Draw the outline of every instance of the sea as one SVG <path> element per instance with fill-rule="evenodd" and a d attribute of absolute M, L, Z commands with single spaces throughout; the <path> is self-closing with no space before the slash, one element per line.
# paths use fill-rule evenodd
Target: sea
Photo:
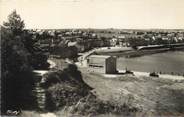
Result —
<path fill-rule="evenodd" d="M 127 58 L 123 57 L 119 57 L 117 60 L 117 69 L 120 70 L 124 70 L 126 69 L 134 71 L 147 72 L 156 72 L 165 74 L 180 75 L 184 75 L 184 51 L 169 51 L 167 52 L 154 54 L 137 57 Z"/>

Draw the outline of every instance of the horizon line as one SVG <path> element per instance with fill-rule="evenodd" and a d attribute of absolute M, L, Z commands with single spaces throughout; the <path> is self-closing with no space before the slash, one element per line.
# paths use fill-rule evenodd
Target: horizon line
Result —
<path fill-rule="evenodd" d="M 184 30 L 184 28 L 74 28 L 70 27 L 72 28 L 24 28 L 27 29 L 39 29 L 37 30 L 42 29 L 52 30 L 57 29 L 98 29 L 102 30 L 106 29 L 119 30 Z"/>

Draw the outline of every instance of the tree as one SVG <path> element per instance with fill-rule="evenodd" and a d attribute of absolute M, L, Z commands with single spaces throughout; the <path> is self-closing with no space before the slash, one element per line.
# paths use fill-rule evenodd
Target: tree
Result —
<path fill-rule="evenodd" d="M 14 37 L 17 37 L 17 35 L 20 39 L 20 43 L 23 43 L 23 45 L 27 52 L 29 56 L 28 57 L 28 61 L 33 68 L 37 69 L 44 68 L 48 68 L 48 64 L 47 61 L 48 57 L 44 54 L 43 53 L 39 46 L 41 45 L 36 45 L 36 40 L 33 39 L 33 34 L 32 34 L 27 30 L 24 29 L 25 25 L 23 20 L 21 18 L 19 14 L 18 15 L 15 9 L 8 17 L 8 21 L 6 22 L 4 22 L 4 26 L 6 29 L 11 31 Z M 48 34 L 49 33 L 45 33 L 44 36 L 47 36 Z"/>
<path fill-rule="evenodd" d="M 2 102 L 1 107 L 1 111 L 4 112 L 9 109 L 11 110 L 23 108 L 24 109 L 28 109 L 29 105 L 33 103 L 33 101 L 29 101 L 33 99 L 33 98 L 30 92 L 31 92 L 32 86 L 34 82 L 33 77 L 32 68 L 30 64 L 28 59 L 30 54 L 26 48 L 22 40 L 22 36 L 24 24 L 19 15 L 16 14 L 16 11 L 13 11 L 13 13 L 9 15 L 8 22 L 4 23 L 4 26 L 1 27 L 1 60 L 2 64 L 1 69 L 2 70 L 1 79 L 2 82 L 1 87 L 2 91 L 1 96 L 2 96 L 1 101 Z"/>
<path fill-rule="evenodd" d="M 14 10 L 8 17 L 8 22 L 4 22 L 4 26 L 9 29 L 16 35 L 20 34 L 23 30 L 25 25 L 23 20 L 21 19 L 20 15 L 17 14 L 16 10 Z"/>

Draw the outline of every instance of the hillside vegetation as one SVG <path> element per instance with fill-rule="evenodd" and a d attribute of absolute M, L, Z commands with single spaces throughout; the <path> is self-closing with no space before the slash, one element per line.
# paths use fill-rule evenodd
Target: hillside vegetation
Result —
<path fill-rule="evenodd" d="M 62 70 L 53 71 L 48 73 L 44 75 L 44 77 L 42 85 L 47 90 L 46 95 L 46 110 L 51 111 L 58 111 L 59 115 L 62 112 L 64 112 L 72 114 L 82 115 L 86 116 L 87 115 L 96 115 L 110 113 L 119 114 L 130 115 L 134 115 L 138 110 L 138 108 L 132 106 L 128 106 L 127 104 L 120 105 L 111 101 L 112 100 L 103 100 L 98 97 L 93 91 L 94 87 L 93 88 L 84 82 L 83 77 L 81 73 L 77 68 L 75 65 L 69 64 L 68 67 Z"/>
<path fill-rule="evenodd" d="M 54 113 L 46 113 L 49 115 L 53 115 L 53 117 L 57 117 L 64 116 L 62 117 L 77 116 L 86 116 L 115 117 L 122 116 L 141 117 L 146 116 L 150 117 L 159 116 L 175 116 L 180 117 L 184 112 L 184 98 L 183 100 L 184 92 L 184 81 L 175 81 L 167 79 L 162 79 L 151 77 L 137 77 L 129 75 L 125 75 L 119 76 L 115 78 L 106 78 L 100 74 L 87 72 L 87 70 L 81 69 L 82 73 L 72 65 L 69 67 L 63 70 L 51 72 L 45 75 L 45 79 L 44 83 L 47 90 L 47 107 L 46 109 Z M 34 115 L 40 117 L 42 116 L 39 113 L 25 112 L 21 115 Z M 75 69 L 74 71 L 73 66 Z"/>
<path fill-rule="evenodd" d="M 184 113 L 184 81 L 175 81 L 150 77 L 144 77 L 126 76 L 122 76 L 115 78 L 104 78 L 102 75 L 93 73 L 83 73 L 85 74 L 84 79 L 84 81 L 92 87 L 94 88 L 94 92 L 96 92 L 96 96 L 100 98 L 102 100 L 111 100 L 109 101 L 119 104 L 117 105 L 121 105 L 125 104 L 129 106 L 138 108 L 142 113 L 151 113 L 154 115 L 166 115 L 168 114 L 175 115 Z"/>

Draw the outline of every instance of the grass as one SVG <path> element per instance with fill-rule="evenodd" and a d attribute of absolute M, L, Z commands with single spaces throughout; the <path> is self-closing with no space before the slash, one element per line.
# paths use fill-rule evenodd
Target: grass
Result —
<path fill-rule="evenodd" d="M 84 73 L 84 79 L 87 84 L 94 88 L 94 91 L 99 98 L 103 100 L 110 100 L 117 103 L 121 105 L 126 103 L 130 106 L 133 106 L 141 108 L 146 112 L 150 112 L 152 111 L 157 113 L 158 112 L 165 113 L 169 112 L 170 113 L 184 113 L 184 98 L 180 98 L 184 96 L 184 85 L 183 81 L 174 81 L 166 79 L 158 79 L 150 77 L 139 77 L 139 78 L 131 76 L 124 76 L 116 78 L 112 79 L 114 78 L 109 79 L 105 78 L 101 75 L 93 73 Z"/>

